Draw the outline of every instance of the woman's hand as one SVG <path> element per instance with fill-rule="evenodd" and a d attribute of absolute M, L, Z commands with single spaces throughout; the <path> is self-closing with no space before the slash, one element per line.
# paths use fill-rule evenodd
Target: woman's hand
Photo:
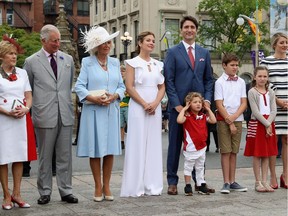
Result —
<path fill-rule="evenodd" d="M 155 111 L 158 105 L 155 101 L 151 103 L 145 103 L 143 106 L 144 110 L 150 115 L 154 115 L 155 113 Z"/>
<path fill-rule="evenodd" d="M 10 111 L 9 113 L 8 111 L 8 116 L 12 117 L 16 119 L 22 118 L 24 116 L 29 112 L 29 108 L 27 107 L 16 107 L 15 109 Z"/>

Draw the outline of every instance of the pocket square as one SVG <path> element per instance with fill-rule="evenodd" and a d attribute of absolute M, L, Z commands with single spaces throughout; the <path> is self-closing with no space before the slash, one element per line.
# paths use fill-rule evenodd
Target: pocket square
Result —
<path fill-rule="evenodd" d="M 200 61 L 205 61 L 205 59 L 204 58 L 200 58 L 199 61 L 202 62 Z"/>

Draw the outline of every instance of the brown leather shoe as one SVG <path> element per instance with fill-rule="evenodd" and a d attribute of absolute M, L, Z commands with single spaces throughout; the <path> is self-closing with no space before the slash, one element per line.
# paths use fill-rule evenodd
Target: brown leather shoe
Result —
<path fill-rule="evenodd" d="M 170 195 L 177 195 L 178 193 L 177 189 L 177 185 L 169 185 L 168 188 L 167 194 Z"/>
<path fill-rule="evenodd" d="M 206 187 L 209 193 L 215 193 L 215 189 L 211 188 L 206 184 Z M 199 191 L 200 186 L 197 186 L 195 183 L 195 191 Z"/>

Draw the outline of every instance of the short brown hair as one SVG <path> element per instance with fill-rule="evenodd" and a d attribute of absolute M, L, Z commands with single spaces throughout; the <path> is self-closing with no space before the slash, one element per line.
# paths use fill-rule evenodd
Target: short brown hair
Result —
<path fill-rule="evenodd" d="M 226 65 L 232 61 L 235 61 L 240 62 L 240 61 L 236 54 L 232 53 L 228 53 L 224 55 L 222 59 L 222 64 L 225 64 Z"/>
<path fill-rule="evenodd" d="M 184 16 L 180 22 L 180 28 L 181 30 L 184 24 L 184 22 L 189 21 L 193 22 L 195 25 L 197 30 L 199 25 L 197 19 L 191 16 Z"/>

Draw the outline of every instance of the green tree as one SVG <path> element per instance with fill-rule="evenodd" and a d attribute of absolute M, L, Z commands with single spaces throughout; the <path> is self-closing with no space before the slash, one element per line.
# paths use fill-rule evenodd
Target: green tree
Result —
<path fill-rule="evenodd" d="M 40 36 L 39 33 L 33 32 L 28 34 L 25 30 L 21 29 L 13 28 L 7 25 L 1 25 L 0 28 L 0 32 L 1 38 L 5 33 L 9 36 L 12 36 L 15 40 L 16 38 L 18 42 L 25 51 L 24 54 L 20 54 L 18 55 L 17 66 L 22 68 L 25 60 L 27 57 L 31 55 L 37 51 L 41 48 Z"/>
<path fill-rule="evenodd" d="M 252 32 L 248 23 L 246 19 L 243 26 L 239 26 L 235 23 L 240 13 L 247 16 L 252 16 L 256 9 L 256 0 L 202 0 L 199 5 L 199 13 L 204 15 L 208 15 L 211 21 L 211 25 L 205 25 L 201 23 L 200 27 L 198 32 L 199 36 L 198 38 L 200 43 L 205 46 L 209 46 L 215 50 L 218 54 L 224 54 L 229 52 L 233 52 L 239 56 L 241 60 L 245 54 L 250 51 L 252 46 L 255 45 L 255 36 Z M 259 48 L 264 50 L 265 46 L 270 42 L 264 37 L 268 32 L 267 23 L 259 23 L 259 29 L 261 33 L 261 41 L 259 45 Z M 261 9 L 266 10 L 269 8 L 269 0 L 258 0 L 258 6 L 259 12 Z M 210 40 L 217 42 L 211 45 L 205 44 L 206 40 Z"/>

